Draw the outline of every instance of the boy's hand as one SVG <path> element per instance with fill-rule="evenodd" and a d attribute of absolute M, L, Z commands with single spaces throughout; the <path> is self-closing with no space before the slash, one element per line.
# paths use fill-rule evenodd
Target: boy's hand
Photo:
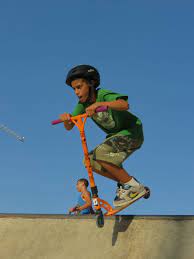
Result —
<path fill-rule="evenodd" d="M 69 212 L 73 213 L 71 212 L 76 212 L 77 211 L 77 207 L 72 207 L 74 208 L 70 208 L 69 211 Z"/>
<path fill-rule="evenodd" d="M 69 211 L 70 213 L 74 212 L 74 208 L 70 208 Z"/>
<path fill-rule="evenodd" d="M 67 130 L 71 130 L 74 126 L 74 124 L 71 120 L 71 116 L 72 118 L 71 114 L 65 113 L 60 115 L 60 119 L 64 122 L 64 126 L 66 129 Z"/>
<path fill-rule="evenodd" d="M 71 115 L 67 113 L 65 113 L 60 115 L 60 119 L 64 122 L 69 122 L 67 123 L 71 124 L 71 119 L 70 121 Z"/>
<path fill-rule="evenodd" d="M 96 109 L 101 106 L 101 104 L 97 102 L 93 104 L 86 108 L 86 114 L 90 117 L 96 113 Z"/>

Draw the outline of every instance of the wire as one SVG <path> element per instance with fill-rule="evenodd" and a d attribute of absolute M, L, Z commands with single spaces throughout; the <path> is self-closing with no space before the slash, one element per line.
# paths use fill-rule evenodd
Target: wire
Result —
<path fill-rule="evenodd" d="M 14 137 L 19 141 L 24 142 L 24 137 L 17 134 L 17 133 L 10 129 L 5 125 L 1 124 L 0 126 L 0 130 L 1 130 Z"/>

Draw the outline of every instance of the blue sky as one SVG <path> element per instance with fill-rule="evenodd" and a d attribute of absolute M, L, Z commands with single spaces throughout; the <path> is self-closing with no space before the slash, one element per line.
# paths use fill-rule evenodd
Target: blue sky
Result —
<path fill-rule="evenodd" d="M 85 63 L 96 66 L 100 70 L 102 81 L 101 87 L 121 93 L 128 94 L 131 111 L 142 119 L 144 127 L 145 141 L 142 149 L 133 154 L 124 164 L 126 169 L 143 183 L 151 187 L 152 195 L 149 200 L 141 200 L 124 211 L 125 214 L 194 214 L 193 198 L 194 194 L 194 140 L 193 136 L 194 128 L 193 114 L 194 108 L 193 98 L 194 94 L 194 47 L 193 12 L 194 4 L 190 1 L 159 1 L 96 1 L 16 1 L 6 1 L 0 3 L 0 124 L 5 124 L 26 137 L 25 143 L 21 143 L 0 131 L 0 213 L 65 213 L 69 207 L 76 203 L 77 195 L 75 184 L 78 178 L 88 176 L 82 164 L 82 150 L 77 129 L 67 133 L 60 124 L 52 128 L 50 121 L 57 118 L 61 112 L 71 112 L 77 101 L 71 89 L 64 84 L 65 75 L 72 66 Z M 114 183 L 104 178 L 96 176 L 100 197 L 112 202 L 116 187 Z M 86 129 L 89 149 L 102 142 L 105 136 L 89 119 Z"/>

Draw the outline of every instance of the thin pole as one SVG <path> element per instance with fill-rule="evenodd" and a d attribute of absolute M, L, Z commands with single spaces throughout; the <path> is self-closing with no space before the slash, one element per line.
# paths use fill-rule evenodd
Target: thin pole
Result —
<path fill-rule="evenodd" d="M 14 137 L 19 141 L 24 142 L 24 137 L 19 135 L 14 131 L 8 128 L 6 125 L 0 124 L 0 130 L 1 130 Z"/>

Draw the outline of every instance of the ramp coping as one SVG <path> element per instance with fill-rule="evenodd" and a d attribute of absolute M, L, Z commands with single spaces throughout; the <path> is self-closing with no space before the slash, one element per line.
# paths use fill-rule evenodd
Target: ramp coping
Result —
<path fill-rule="evenodd" d="M 61 219 L 66 220 L 64 219 L 69 219 L 73 220 L 78 219 L 84 220 L 85 219 L 94 219 L 97 217 L 94 215 L 74 216 L 73 215 L 63 214 L 36 214 L 16 213 L 0 213 L 0 218 L 15 218 L 34 219 Z M 149 220 L 194 220 L 194 215 L 114 215 L 116 216 L 112 216 L 106 217 L 106 219 L 111 220 L 115 220 L 115 218 L 119 218 L 117 217 L 124 219 L 129 220 L 133 219 L 138 220 L 144 219 Z"/>

